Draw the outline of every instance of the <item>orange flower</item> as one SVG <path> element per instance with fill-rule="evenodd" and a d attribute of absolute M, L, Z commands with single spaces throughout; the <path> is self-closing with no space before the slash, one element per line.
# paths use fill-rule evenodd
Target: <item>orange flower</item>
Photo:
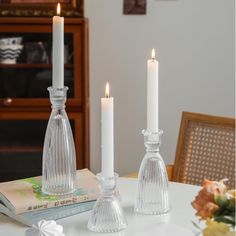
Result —
<path fill-rule="evenodd" d="M 204 180 L 203 187 L 199 192 L 195 199 L 192 203 L 193 209 L 194 207 L 197 211 L 196 215 L 201 217 L 204 219 L 210 218 L 219 208 L 218 205 L 215 204 L 214 197 L 215 194 L 220 194 L 225 193 L 227 189 L 223 182 L 223 180 L 219 182 L 207 180 Z"/>

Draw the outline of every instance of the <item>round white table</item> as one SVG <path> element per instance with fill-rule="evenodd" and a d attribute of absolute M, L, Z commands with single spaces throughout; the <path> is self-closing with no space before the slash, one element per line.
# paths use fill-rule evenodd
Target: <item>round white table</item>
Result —
<path fill-rule="evenodd" d="M 125 236 L 189 236 L 194 235 L 195 229 L 191 221 L 197 219 L 194 215 L 194 210 L 190 204 L 196 195 L 200 188 L 201 187 L 184 184 L 170 182 L 169 187 L 170 188 L 171 210 L 169 216 L 163 217 L 142 215 L 138 215 L 133 212 L 133 208 L 136 190 L 137 179 L 120 178 L 118 181 L 118 186 L 122 199 L 122 205 L 128 222 L 128 226 L 125 230 L 118 233 L 108 234 L 100 234 L 91 232 L 87 228 L 87 224 L 91 211 L 62 219 L 57 221 L 57 223 L 62 225 L 66 236 L 96 236 L 100 235 Z M 20 224 L 5 216 L 0 214 L 0 236 L 23 236 L 27 227 Z"/>

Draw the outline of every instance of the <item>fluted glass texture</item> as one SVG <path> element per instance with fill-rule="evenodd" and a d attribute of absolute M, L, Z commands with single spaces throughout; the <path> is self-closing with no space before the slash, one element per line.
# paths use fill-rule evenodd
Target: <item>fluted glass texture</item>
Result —
<path fill-rule="evenodd" d="M 50 93 L 50 100 L 52 104 L 52 111 L 49 119 L 44 142 L 43 155 L 43 164 L 42 187 L 42 191 L 44 194 L 55 195 L 64 195 L 69 194 L 74 192 L 76 188 L 76 158 L 74 142 L 72 132 L 68 118 L 65 109 L 66 93 L 68 89 L 67 87 L 60 89 L 56 89 L 49 87 L 48 89 Z"/>
<path fill-rule="evenodd" d="M 160 137 L 163 133 L 160 129 L 159 132 L 148 132 L 144 129 L 143 133 L 145 141 L 146 153 L 142 162 L 139 170 L 138 181 L 138 187 L 136 196 L 135 207 L 135 212 L 143 214 L 150 214 L 157 215 L 166 214 L 170 208 L 169 204 L 168 183 L 168 178 L 166 170 L 165 164 L 159 152 L 160 143 L 161 143 Z"/>
<path fill-rule="evenodd" d="M 117 198 L 115 194 L 116 184 L 116 180 L 118 176 L 119 175 L 115 175 L 114 178 L 107 178 L 101 176 L 101 175 L 97 175 L 100 182 L 101 191 L 101 195 L 100 196 L 97 200 L 95 204 L 90 218 L 88 222 L 88 229 L 95 232 L 105 233 L 109 233 L 121 231 L 127 227 L 127 222 L 123 212 L 123 210 L 120 204 L 120 202 Z"/>

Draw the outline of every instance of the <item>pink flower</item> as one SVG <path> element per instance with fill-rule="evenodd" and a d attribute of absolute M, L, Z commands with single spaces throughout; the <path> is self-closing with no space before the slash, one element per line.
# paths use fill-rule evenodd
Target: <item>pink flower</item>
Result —
<path fill-rule="evenodd" d="M 216 194 L 222 194 L 226 192 L 227 191 L 227 187 L 225 186 L 224 181 L 227 181 L 227 179 L 224 179 L 218 182 L 219 181 L 212 181 L 205 179 L 203 183 L 203 188 L 206 188 L 209 193 Z"/>
<path fill-rule="evenodd" d="M 228 190 L 227 189 L 223 182 L 224 180 L 218 181 L 220 182 L 215 181 L 211 181 L 206 179 L 205 181 L 204 179 L 203 187 L 199 192 L 195 199 L 192 203 L 193 208 L 195 208 L 197 210 L 196 215 L 201 217 L 204 219 L 206 219 L 212 217 L 215 212 L 219 209 L 219 206 L 216 204 L 214 199 L 215 195 L 224 193 Z"/>

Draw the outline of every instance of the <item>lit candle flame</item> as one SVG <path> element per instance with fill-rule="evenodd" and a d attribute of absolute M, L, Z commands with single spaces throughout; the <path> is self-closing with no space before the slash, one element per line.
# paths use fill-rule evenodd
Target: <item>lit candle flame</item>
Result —
<path fill-rule="evenodd" d="M 61 7 L 59 2 L 57 5 L 57 15 L 60 16 L 61 11 Z"/>
<path fill-rule="evenodd" d="M 109 83 L 108 82 L 106 83 L 105 96 L 107 98 L 109 98 Z"/>
<path fill-rule="evenodd" d="M 154 59 L 155 61 L 155 49 L 153 47 L 151 55 L 153 61 Z"/>

